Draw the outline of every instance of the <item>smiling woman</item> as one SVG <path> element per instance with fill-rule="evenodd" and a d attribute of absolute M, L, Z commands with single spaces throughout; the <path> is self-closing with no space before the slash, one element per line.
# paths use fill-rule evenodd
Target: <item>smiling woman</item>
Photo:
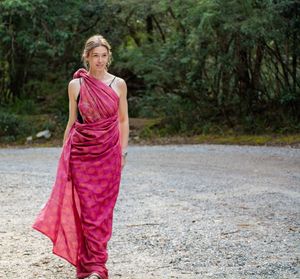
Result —
<path fill-rule="evenodd" d="M 109 44 L 106 39 L 99 35 L 97 35 L 88 39 L 85 45 L 82 56 L 83 62 L 86 68 L 88 68 L 90 63 L 94 64 L 93 65 L 91 68 L 95 68 L 94 67 L 95 64 L 98 67 L 102 66 L 103 68 L 105 65 L 106 71 L 110 65 L 112 61 L 112 55 L 111 48 Z"/>
<path fill-rule="evenodd" d="M 107 249 L 107 244 L 112 234 L 113 211 L 118 195 L 121 176 L 121 172 L 125 164 L 129 130 L 127 102 L 127 88 L 124 80 L 111 74 L 107 71 L 111 61 L 111 51 L 108 43 L 100 34 L 92 37 L 87 41 L 82 55 L 83 61 L 87 69 L 80 69 L 74 74 L 74 78 L 69 84 L 69 120 L 65 131 L 63 148 L 58 167 L 56 179 L 50 198 L 36 219 L 33 228 L 43 233 L 53 241 L 53 253 L 64 258 L 76 267 L 77 273 L 77 278 L 95 278 L 108 279 L 106 264 L 108 258 Z"/>

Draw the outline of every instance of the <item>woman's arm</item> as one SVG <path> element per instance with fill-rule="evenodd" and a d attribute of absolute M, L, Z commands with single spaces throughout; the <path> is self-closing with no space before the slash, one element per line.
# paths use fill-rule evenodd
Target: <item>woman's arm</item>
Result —
<path fill-rule="evenodd" d="M 127 92 L 127 87 L 126 83 L 122 78 L 118 83 L 118 90 L 120 95 L 119 106 L 119 111 L 120 131 L 120 139 L 122 150 L 122 168 L 123 168 L 125 164 L 125 160 L 126 156 L 124 156 L 127 151 L 129 134 L 129 120 L 128 113 Z"/>
<path fill-rule="evenodd" d="M 78 79 L 74 79 L 72 80 L 71 80 L 68 86 L 69 107 L 69 117 L 68 121 L 64 134 L 63 140 L 63 144 L 64 144 L 68 136 L 70 130 L 73 124 L 76 120 L 77 116 L 77 104 L 76 99 L 79 93 L 80 87 L 79 81 Z"/>

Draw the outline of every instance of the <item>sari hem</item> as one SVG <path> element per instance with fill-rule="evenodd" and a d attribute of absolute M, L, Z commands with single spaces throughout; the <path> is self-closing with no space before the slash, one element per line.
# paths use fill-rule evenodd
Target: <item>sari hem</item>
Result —
<path fill-rule="evenodd" d="M 55 244 L 54 240 L 51 237 L 51 236 L 41 229 L 33 225 L 32 228 L 46 236 L 46 237 L 52 241 L 53 246 L 52 253 L 67 261 L 75 267 L 77 266 L 77 264 L 73 262 L 66 256 L 64 256 L 58 253 L 54 250 Z"/>

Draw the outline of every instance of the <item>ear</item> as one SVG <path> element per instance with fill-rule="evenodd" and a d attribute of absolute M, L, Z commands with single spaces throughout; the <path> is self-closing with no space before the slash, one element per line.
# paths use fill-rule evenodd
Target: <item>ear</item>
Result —
<path fill-rule="evenodd" d="M 91 55 L 92 50 L 91 50 L 87 52 L 86 55 L 86 59 L 89 59 Z"/>
<path fill-rule="evenodd" d="M 85 58 L 85 61 L 87 65 L 88 66 L 89 66 L 89 62 L 90 54 L 89 52 Z"/>

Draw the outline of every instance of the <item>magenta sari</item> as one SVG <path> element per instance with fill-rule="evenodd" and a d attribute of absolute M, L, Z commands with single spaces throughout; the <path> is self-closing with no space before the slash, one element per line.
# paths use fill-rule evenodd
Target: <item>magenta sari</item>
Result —
<path fill-rule="evenodd" d="M 71 129 L 62 150 L 57 170 L 56 179 L 49 199 L 35 220 L 33 228 L 41 232 L 51 239 L 53 243 L 53 253 L 67 260 L 76 267 L 78 278 L 84 278 L 95 272 L 104 279 L 108 279 L 108 271 L 105 264 L 108 258 L 107 249 L 107 244 L 112 234 L 113 211 L 118 195 L 121 176 L 121 151 L 118 114 L 119 98 L 115 91 L 107 85 L 91 76 L 84 69 L 80 69 L 74 74 L 74 78 L 82 78 L 83 82 L 80 91 L 79 109 L 84 121 L 82 124 L 76 120 Z"/>

